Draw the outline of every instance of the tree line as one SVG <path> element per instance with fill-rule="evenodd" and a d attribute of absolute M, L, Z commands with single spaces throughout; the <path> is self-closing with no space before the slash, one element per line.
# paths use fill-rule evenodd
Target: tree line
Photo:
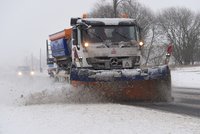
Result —
<path fill-rule="evenodd" d="M 195 12 L 190 9 L 183 7 L 173 7 L 167 8 L 155 13 L 149 8 L 140 3 L 136 0 L 111 0 L 113 1 L 105 0 L 99 0 L 89 14 L 90 17 L 97 18 L 114 18 L 121 17 L 122 14 L 127 14 L 129 18 L 136 19 L 137 22 L 143 30 L 143 36 L 145 43 L 143 54 L 144 60 L 146 65 L 151 64 L 157 64 L 157 65 L 161 64 L 165 57 L 167 47 L 169 43 L 173 43 L 173 51 L 172 55 L 174 64 L 185 65 L 194 64 L 200 62 L 200 12 Z"/>

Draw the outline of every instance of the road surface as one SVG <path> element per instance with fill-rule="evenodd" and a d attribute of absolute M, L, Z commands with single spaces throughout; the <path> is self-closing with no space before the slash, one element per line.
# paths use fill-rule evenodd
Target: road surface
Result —
<path fill-rule="evenodd" d="M 198 118 L 200 118 L 200 88 L 194 88 L 176 87 L 172 87 L 172 95 L 174 99 L 172 102 L 166 103 L 126 103 L 123 105 L 130 105 L 147 108 L 161 111 L 173 113 L 190 116 Z"/>
<path fill-rule="evenodd" d="M 184 134 L 200 134 L 200 99 L 199 72 L 184 72 L 178 71 L 172 71 L 172 94 L 174 98 L 174 101 L 169 103 L 133 103 L 100 103 L 90 96 L 86 96 L 86 101 L 75 103 L 69 99 L 66 100 L 66 96 L 70 94 L 74 97 L 80 95 L 75 92 L 71 92 L 69 85 L 59 83 L 55 84 L 45 75 L 41 75 L 31 78 L 17 78 L 12 75 L 0 75 L 0 134 L 11 134 L 15 133 L 24 134 L 45 134 L 43 133 L 53 134 L 57 133 L 62 134 L 68 133 L 85 134 L 92 133 L 103 134 L 119 134 L 123 133 L 130 134 L 136 133 L 137 134 L 143 133 L 154 134 Z"/>

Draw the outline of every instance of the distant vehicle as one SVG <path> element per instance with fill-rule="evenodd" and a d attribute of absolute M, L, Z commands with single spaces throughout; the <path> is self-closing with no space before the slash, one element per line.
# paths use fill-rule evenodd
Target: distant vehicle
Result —
<path fill-rule="evenodd" d="M 31 69 L 29 66 L 20 66 L 17 68 L 17 72 L 18 76 L 32 76 L 36 73 L 32 70 Z"/>

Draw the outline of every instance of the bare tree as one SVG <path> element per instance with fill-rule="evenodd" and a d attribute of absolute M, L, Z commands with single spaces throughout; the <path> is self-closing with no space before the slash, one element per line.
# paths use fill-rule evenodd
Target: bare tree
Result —
<path fill-rule="evenodd" d="M 131 0 L 112 0 L 113 3 L 111 4 L 107 2 L 105 1 L 107 0 L 101 0 L 95 4 L 97 5 L 95 6 L 90 14 L 91 17 L 98 18 L 115 18 L 119 17 L 119 13 L 117 8 L 118 8 L 119 5 L 125 2 L 129 2 Z"/>
<path fill-rule="evenodd" d="M 153 65 L 158 65 L 165 64 L 164 61 L 165 61 L 166 49 L 166 45 L 162 45 L 164 44 L 160 45 L 153 45 L 153 48 L 151 52 L 152 52 L 152 54 L 150 58 L 150 61 L 149 62 Z"/>
<path fill-rule="evenodd" d="M 95 6 L 92 10 L 92 11 L 89 16 L 95 18 L 114 18 L 114 16 L 113 11 L 114 13 L 112 5 L 109 4 L 111 3 L 109 3 L 104 0 L 99 0 L 101 1 L 97 2 Z"/>
<path fill-rule="evenodd" d="M 119 17 L 119 14 L 117 8 L 121 2 L 122 4 L 126 2 L 129 3 L 131 3 L 131 0 L 113 0 L 113 4 L 114 16 L 115 18 Z"/>
<path fill-rule="evenodd" d="M 127 14 L 129 18 L 131 18 L 136 19 L 136 20 L 142 29 L 143 33 L 143 37 L 146 38 L 146 36 L 149 30 L 151 25 L 154 20 L 154 14 L 151 9 L 148 8 L 144 6 L 135 0 L 132 0 L 124 2 L 120 5 L 120 12 Z"/>
<path fill-rule="evenodd" d="M 121 0 L 113 0 L 113 4 L 114 16 L 116 18 L 118 13 L 117 12 L 117 7 L 120 1 Z"/>
<path fill-rule="evenodd" d="M 161 27 L 166 36 L 173 42 L 174 47 L 174 51 L 173 55 L 176 61 L 180 64 L 193 64 L 194 62 L 195 52 L 196 54 L 199 47 L 200 25 L 200 15 L 194 13 L 190 10 L 186 8 L 169 8 L 164 10 L 163 10 L 161 14 L 159 16 L 159 24 Z"/>

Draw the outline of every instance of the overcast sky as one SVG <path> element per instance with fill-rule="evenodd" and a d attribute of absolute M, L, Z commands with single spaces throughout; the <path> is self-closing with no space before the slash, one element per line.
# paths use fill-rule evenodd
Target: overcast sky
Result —
<path fill-rule="evenodd" d="M 186 7 L 191 9 L 192 10 L 198 12 L 196 11 L 200 11 L 200 0 L 137 0 L 140 2 L 144 4 L 148 7 L 155 11 L 161 11 L 159 10 L 165 8 L 170 7 Z"/>
<path fill-rule="evenodd" d="M 69 22 L 71 17 L 80 17 L 83 13 L 90 12 L 92 8 L 97 0 L 0 0 L 0 47 L 1 61 L 0 66 L 4 65 L 8 65 L 17 64 L 21 65 L 24 63 L 25 57 L 29 57 L 32 53 L 35 57 L 39 57 L 39 53 L 40 47 L 43 51 L 41 52 L 45 53 L 45 41 L 48 37 L 48 35 L 58 31 L 60 31 L 69 26 Z M 173 6 L 177 7 L 184 6 L 189 8 L 195 11 L 200 11 L 200 0 L 137 0 L 155 11 L 168 7 Z"/>

